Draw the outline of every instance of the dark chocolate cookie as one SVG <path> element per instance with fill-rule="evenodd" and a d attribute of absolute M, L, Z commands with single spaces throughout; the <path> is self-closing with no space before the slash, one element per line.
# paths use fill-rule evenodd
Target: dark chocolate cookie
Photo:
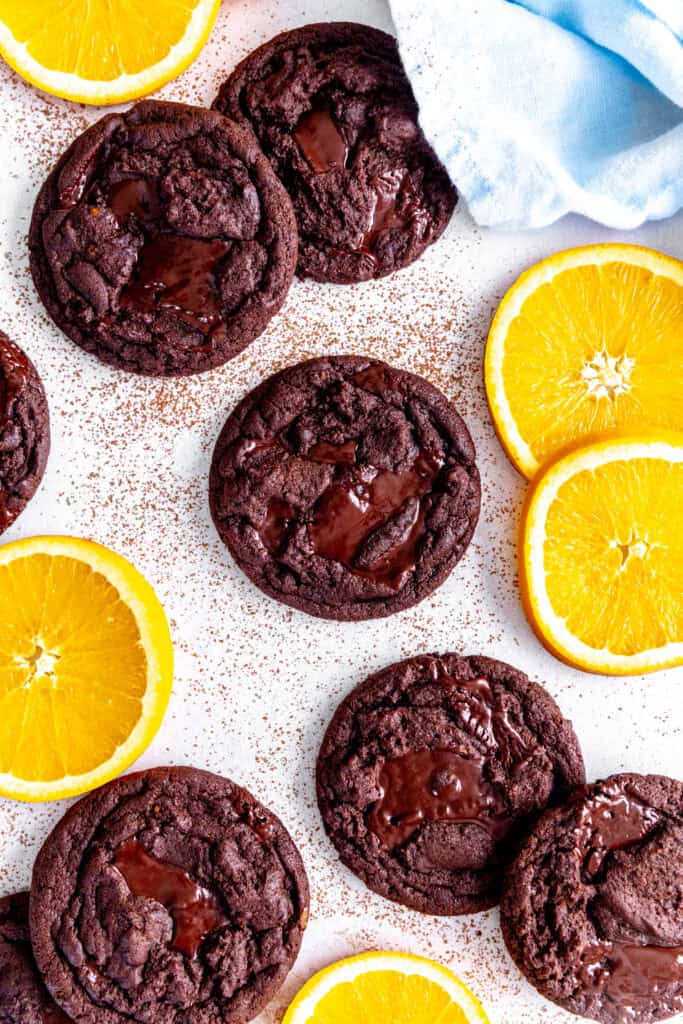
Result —
<path fill-rule="evenodd" d="M 574 1013 L 609 1024 L 649 1024 L 683 1011 L 683 782 L 660 776 L 622 774 L 587 787 L 565 805 L 547 812 L 534 826 L 507 874 L 501 908 L 501 919 L 506 945 L 523 973 L 543 995 Z"/>
<path fill-rule="evenodd" d="M 544 689 L 507 664 L 484 657 L 431 654 L 393 664 L 356 687 L 337 709 L 321 746 L 317 768 L 318 801 L 325 827 L 343 862 L 378 894 L 429 914 L 454 915 L 483 910 L 498 902 L 504 866 L 520 833 L 534 816 L 585 780 L 583 761 L 573 728 Z"/>
<path fill-rule="evenodd" d="M 45 988 L 34 962 L 30 943 L 28 917 L 29 894 L 23 892 L 0 899 L 0 1024 L 70 1024 L 70 1020 L 56 1005 Z"/>
<path fill-rule="evenodd" d="M 473 444 L 464 422 L 442 393 L 423 378 L 364 357 L 337 356 L 315 359 L 288 368 L 268 379 L 243 399 L 224 425 L 215 449 L 210 478 L 210 504 L 216 527 L 241 568 L 262 590 L 281 601 L 320 617 L 355 620 L 384 616 L 409 607 L 426 597 L 446 578 L 470 542 L 479 513 L 480 486 Z"/>
<path fill-rule="evenodd" d="M 38 292 L 54 321 L 77 344 L 111 365 L 144 374 L 170 376 L 201 372 L 228 361 L 259 335 L 283 303 L 293 276 L 297 255 L 297 233 L 291 202 L 251 134 L 215 112 L 175 103 L 144 101 L 125 113 L 110 113 L 80 136 L 57 163 L 37 198 L 30 231 L 31 268 Z"/>
<path fill-rule="evenodd" d="M 44 472 L 50 448 L 50 437 L 48 405 L 41 381 L 35 368 L 24 352 L 0 330 L 0 534 L 13 523 L 37 490 Z"/>
<path fill-rule="evenodd" d="M 334 23 L 310 25 L 278 36 L 245 58 L 224 84 L 213 105 L 236 120 L 251 126 L 294 202 L 300 237 L 298 273 L 322 281 L 349 283 L 380 277 L 413 262 L 446 229 L 458 195 L 419 127 L 417 106 L 393 38 L 364 24 Z"/>
<path fill-rule="evenodd" d="M 31 938 L 37 963 L 54 998 L 81 1024 L 238 1024 L 251 1020 L 278 990 L 297 955 L 308 912 L 308 884 L 300 855 L 281 822 L 245 790 L 225 779 L 193 768 L 161 768 L 124 776 L 81 800 L 67 812 L 43 846 L 34 867 L 30 911 Z"/>

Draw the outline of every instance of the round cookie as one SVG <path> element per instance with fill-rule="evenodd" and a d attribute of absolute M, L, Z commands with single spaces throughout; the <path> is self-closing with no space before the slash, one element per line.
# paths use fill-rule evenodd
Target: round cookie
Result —
<path fill-rule="evenodd" d="M 56 1005 L 45 988 L 34 962 L 30 943 L 28 917 L 29 893 L 23 892 L 0 899 L 0 1023 L 5 1024 L 70 1024 L 70 1020 Z"/>
<path fill-rule="evenodd" d="M 316 616 L 342 620 L 360 620 L 388 615 L 416 604 L 442 583 L 467 548 L 476 525 L 480 503 L 480 485 L 472 440 L 461 418 L 442 393 L 423 378 L 361 356 L 331 356 L 300 363 L 273 375 L 245 397 L 228 419 L 216 443 L 210 475 L 210 504 L 216 528 L 242 570 L 267 594 Z"/>
<path fill-rule="evenodd" d="M 293 276 L 297 257 L 297 233 L 291 202 L 251 134 L 215 112 L 175 103 L 144 101 L 124 113 L 110 113 L 82 134 L 61 158 L 43 186 L 36 201 L 29 236 L 32 275 L 41 298 L 54 321 L 74 342 L 106 363 L 130 371 L 157 376 L 187 375 L 223 365 L 259 335 L 283 303 Z"/>
<path fill-rule="evenodd" d="M 44 844 L 34 867 L 29 921 L 35 958 L 49 988 L 64 1009 L 80 1024 L 130 1024 L 130 1020 L 155 1024 L 243 1024 L 253 1018 L 277 991 L 297 956 L 308 913 L 308 884 L 300 855 L 282 823 L 247 792 L 225 778 L 192 768 L 161 768 L 124 776 L 82 799 L 69 810 Z"/>
<path fill-rule="evenodd" d="M 588 786 L 565 805 L 549 811 L 533 827 L 506 875 L 500 919 L 507 947 L 523 973 L 542 994 L 570 1012 L 609 1024 L 650 1024 L 683 1011 L 683 783 L 663 776 L 622 774 Z"/>
<path fill-rule="evenodd" d="M 300 237 L 299 274 L 322 281 L 348 283 L 381 277 L 413 262 L 440 236 L 450 219 L 457 200 L 456 191 L 418 125 L 418 109 L 393 37 L 366 25 L 335 23 L 310 25 L 279 35 L 248 56 L 226 80 L 213 106 L 241 123 L 250 125 L 294 202 Z"/>
<path fill-rule="evenodd" d="M 37 490 L 45 470 L 50 446 L 50 435 L 48 405 L 41 381 L 34 366 L 22 350 L 0 330 L 0 533 L 7 529 L 17 518 Z"/>
<path fill-rule="evenodd" d="M 358 685 L 339 706 L 327 730 L 317 761 L 318 801 L 324 826 L 343 863 L 378 894 L 425 913 L 445 915 L 466 914 L 486 909 L 498 902 L 504 865 L 511 856 L 519 835 L 539 812 L 585 780 L 582 755 L 572 727 L 547 692 L 514 667 L 486 657 L 430 654 L 395 663 Z"/>

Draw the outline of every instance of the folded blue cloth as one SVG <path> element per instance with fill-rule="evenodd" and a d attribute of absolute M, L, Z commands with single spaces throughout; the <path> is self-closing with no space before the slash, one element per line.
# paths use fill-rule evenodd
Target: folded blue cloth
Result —
<path fill-rule="evenodd" d="M 683 206 L 683 0 L 390 0 L 401 53 L 418 101 L 422 126 L 480 224 L 510 227 L 540 227 L 572 210 L 615 228 L 634 228 L 646 220 L 668 217 Z"/>

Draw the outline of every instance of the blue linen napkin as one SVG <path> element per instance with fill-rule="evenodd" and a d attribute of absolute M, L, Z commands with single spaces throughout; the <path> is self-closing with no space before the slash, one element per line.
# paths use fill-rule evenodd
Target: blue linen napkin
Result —
<path fill-rule="evenodd" d="M 523 228 L 544 226 L 571 210 L 615 228 L 634 228 L 646 220 L 668 217 L 683 206 L 683 0 L 390 0 L 402 56 L 418 101 L 422 127 L 481 225 Z"/>

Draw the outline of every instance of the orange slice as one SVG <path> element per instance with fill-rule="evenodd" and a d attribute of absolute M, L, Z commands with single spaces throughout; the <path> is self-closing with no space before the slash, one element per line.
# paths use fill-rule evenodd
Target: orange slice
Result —
<path fill-rule="evenodd" d="M 527 477 L 532 479 L 540 467 L 575 444 L 597 440 L 608 431 L 683 430 L 683 263 L 660 253 L 632 245 L 606 244 L 560 252 L 532 267 L 517 280 L 499 306 L 488 336 L 485 364 L 486 393 L 497 433 L 511 461 Z"/>
<path fill-rule="evenodd" d="M 88 541 L 64 537 L 40 537 L 0 546 L 0 794 L 21 800 L 43 801 L 74 795 L 101 785 L 128 767 L 149 744 L 161 722 L 171 692 L 173 657 L 171 638 L 164 611 L 150 585 L 128 561 L 106 548 Z"/>
<path fill-rule="evenodd" d="M 282 1024 L 348 1024 L 351 1020 L 370 1024 L 466 1024 L 488 1024 L 488 1019 L 479 1001 L 453 973 L 436 962 L 415 955 L 389 952 L 368 953 L 338 962 L 315 975 L 301 990 L 285 1014 Z"/>
<path fill-rule="evenodd" d="M 520 551 L 520 576 L 523 601 L 530 620 L 541 640 L 553 653 L 570 664 L 589 671 L 619 675 L 647 672 L 683 663 L 683 450 L 683 434 L 613 438 L 577 449 L 554 462 L 533 483 L 522 520 Z"/>
<path fill-rule="evenodd" d="M 87 103 L 102 105 L 122 102 L 150 93 L 181 73 L 196 56 L 208 38 L 220 5 L 220 0 L 0 0 L 0 53 L 21 76 L 50 94 Z"/>

